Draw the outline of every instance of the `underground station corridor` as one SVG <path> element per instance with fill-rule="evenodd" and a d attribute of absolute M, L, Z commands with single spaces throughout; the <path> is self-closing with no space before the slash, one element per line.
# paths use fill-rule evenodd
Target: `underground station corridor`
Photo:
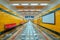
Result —
<path fill-rule="evenodd" d="M 34 28 L 34 24 L 33 24 L 29 21 L 26 25 L 25 23 L 26 29 L 25 27 L 23 31 L 20 35 L 19 33 L 15 39 L 16 40 L 40 40 L 38 39 L 42 40 L 46 40 L 46 38 L 43 38 L 45 37 Z"/>
<path fill-rule="evenodd" d="M 60 0 L 0 0 L 0 40 L 60 40 Z"/>

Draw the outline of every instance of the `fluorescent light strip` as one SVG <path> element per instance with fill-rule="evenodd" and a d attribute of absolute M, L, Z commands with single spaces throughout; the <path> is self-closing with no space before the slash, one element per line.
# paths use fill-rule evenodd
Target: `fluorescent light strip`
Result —
<path fill-rule="evenodd" d="M 24 11 L 22 10 L 16 10 L 19 11 Z"/>
<path fill-rule="evenodd" d="M 24 9 L 24 11 L 28 11 L 30 10 Z"/>
<path fill-rule="evenodd" d="M 40 5 L 44 6 L 48 5 L 48 3 L 41 3 Z"/>
<path fill-rule="evenodd" d="M 37 9 L 29 9 L 31 10 L 27 9 L 23 9 L 25 10 L 16 10 L 19 11 L 43 11 L 39 9 L 35 10 Z"/>
<path fill-rule="evenodd" d="M 32 3 L 29 5 L 34 6 L 40 5 L 37 3 Z"/>
<path fill-rule="evenodd" d="M 20 5 L 26 6 L 30 4 L 27 3 L 23 3 Z"/>
<path fill-rule="evenodd" d="M 18 6 L 20 4 L 11 4 L 14 6 Z"/>
<path fill-rule="evenodd" d="M 36 11 L 33 9 L 29 10 L 32 11 Z"/>
<path fill-rule="evenodd" d="M 41 10 L 35 10 L 38 11 L 43 11 Z"/>

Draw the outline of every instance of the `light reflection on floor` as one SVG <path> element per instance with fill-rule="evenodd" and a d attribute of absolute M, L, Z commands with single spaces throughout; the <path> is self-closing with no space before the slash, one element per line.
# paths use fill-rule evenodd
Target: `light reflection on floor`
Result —
<path fill-rule="evenodd" d="M 29 21 L 29 22 L 25 24 L 26 28 L 23 30 L 22 34 L 19 34 L 18 37 L 17 36 L 15 40 L 45 40 L 45 39 L 41 34 L 41 38 L 40 39 L 38 35 L 40 34 L 38 34 L 33 26 L 33 23 Z"/>

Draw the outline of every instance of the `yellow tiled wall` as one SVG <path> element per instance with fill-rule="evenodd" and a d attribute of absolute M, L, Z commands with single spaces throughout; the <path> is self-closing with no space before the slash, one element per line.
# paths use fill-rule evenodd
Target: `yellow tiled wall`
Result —
<path fill-rule="evenodd" d="M 47 24 L 42 22 L 42 17 L 39 18 L 40 19 L 34 20 L 34 24 L 36 22 L 36 24 L 43 26 L 44 27 L 60 33 L 60 10 L 57 11 L 55 12 L 55 19 L 57 19 L 55 21 L 56 24 L 55 25 L 52 25 L 52 24 Z M 60 4 L 53 8 L 52 8 L 53 10 L 58 8 L 60 8 Z M 37 22 L 36 21 L 37 21 Z M 39 22 L 39 23 L 38 23 Z"/>

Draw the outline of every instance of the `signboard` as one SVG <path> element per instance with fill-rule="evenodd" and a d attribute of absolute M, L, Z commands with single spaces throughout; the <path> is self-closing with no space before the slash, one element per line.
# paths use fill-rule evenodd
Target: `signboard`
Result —
<path fill-rule="evenodd" d="M 34 18 L 34 16 L 25 16 L 25 18 Z"/>

